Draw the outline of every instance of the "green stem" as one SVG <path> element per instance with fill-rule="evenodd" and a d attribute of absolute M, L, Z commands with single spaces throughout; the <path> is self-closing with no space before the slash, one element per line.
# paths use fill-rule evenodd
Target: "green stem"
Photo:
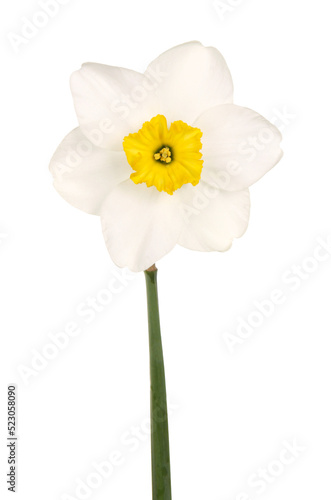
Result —
<path fill-rule="evenodd" d="M 159 314 L 157 286 L 157 268 L 153 266 L 145 272 L 147 295 L 149 334 L 150 360 L 150 371 L 151 391 L 150 395 L 151 427 L 151 442 L 152 476 L 153 500 L 171 500 L 171 483 L 169 442 L 166 388 L 164 366 Z"/>

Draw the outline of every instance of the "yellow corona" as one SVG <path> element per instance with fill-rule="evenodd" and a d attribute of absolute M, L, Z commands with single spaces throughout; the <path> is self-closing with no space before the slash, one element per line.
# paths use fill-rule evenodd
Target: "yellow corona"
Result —
<path fill-rule="evenodd" d="M 171 195 L 179 188 L 188 183 L 195 185 L 199 184 L 203 163 L 201 150 L 202 146 L 201 139 L 203 134 L 199 128 L 192 127 L 181 121 L 174 121 L 168 129 L 166 117 L 158 114 L 149 121 L 144 123 L 140 130 L 125 137 L 123 141 L 123 146 L 128 162 L 134 171 L 130 177 L 135 184 L 144 183 L 149 187 L 154 186 L 160 191 L 164 191 Z"/>

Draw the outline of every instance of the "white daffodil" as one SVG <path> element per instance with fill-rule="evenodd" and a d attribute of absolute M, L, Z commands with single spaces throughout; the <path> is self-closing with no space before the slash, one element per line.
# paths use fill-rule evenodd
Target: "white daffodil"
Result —
<path fill-rule="evenodd" d="M 79 126 L 66 136 L 54 154 L 50 166 L 55 188 L 64 199 L 77 208 L 101 217 L 103 233 L 110 256 L 117 265 L 136 271 L 145 270 L 166 254 L 177 244 L 198 251 L 224 251 L 230 248 L 233 239 L 242 236 L 247 227 L 249 216 L 249 186 L 260 178 L 278 162 L 282 154 L 280 147 L 281 135 L 277 128 L 256 112 L 233 104 L 233 86 L 230 72 L 222 55 L 214 48 L 207 48 L 195 41 L 171 48 L 151 63 L 144 74 L 121 68 L 86 62 L 71 78 L 71 88 Z"/>

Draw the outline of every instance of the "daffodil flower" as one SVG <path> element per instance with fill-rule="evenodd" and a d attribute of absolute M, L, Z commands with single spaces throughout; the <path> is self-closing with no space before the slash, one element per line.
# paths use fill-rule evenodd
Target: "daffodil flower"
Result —
<path fill-rule="evenodd" d="M 53 156 L 50 165 L 55 187 L 62 197 L 77 208 L 100 216 L 105 240 L 111 258 L 120 267 L 128 267 L 134 271 L 145 271 L 148 311 L 150 355 L 151 402 L 151 443 L 153 500 L 171 500 L 170 459 L 166 391 L 157 290 L 157 270 L 154 263 L 165 255 L 177 244 L 198 251 L 224 251 L 230 248 L 233 239 L 242 236 L 247 227 L 250 207 L 248 187 L 259 179 L 278 162 L 282 154 L 280 147 L 281 136 L 277 128 L 256 112 L 233 104 L 233 87 L 230 72 L 221 54 L 214 48 L 207 48 L 195 41 L 168 50 L 151 63 L 144 74 L 121 68 L 88 63 L 72 75 L 71 86 L 79 126 L 66 136 Z"/>
<path fill-rule="evenodd" d="M 134 271 L 144 271 L 165 255 L 177 244 L 197 251 L 224 251 L 230 248 L 233 239 L 242 236 L 248 225 L 250 203 L 248 187 L 255 182 L 278 162 L 282 154 L 280 147 L 281 135 L 277 128 L 256 112 L 233 104 L 233 86 L 231 76 L 225 61 L 219 51 L 196 42 L 191 42 L 173 48 L 162 54 L 150 64 L 144 74 L 121 68 L 86 62 L 71 78 L 71 88 L 79 126 L 66 136 L 56 151 L 50 163 L 56 189 L 64 199 L 81 210 L 100 216 L 105 240 L 110 256 L 119 267 L 127 267 Z"/>

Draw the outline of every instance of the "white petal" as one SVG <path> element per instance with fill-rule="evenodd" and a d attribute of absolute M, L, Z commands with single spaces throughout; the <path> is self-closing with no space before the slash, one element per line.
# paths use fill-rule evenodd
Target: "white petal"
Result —
<path fill-rule="evenodd" d="M 101 213 L 101 222 L 106 245 L 113 261 L 120 267 L 127 267 L 131 270 L 136 272 L 145 270 L 169 252 L 176 244 L 179 236 L 183 220 L 178 207 L 180 198 L 175 195 L 171 196 L 164 192 L 160 192 L 154 187 L 149 188 L 144 184 L 136 185 L 131 179 L 124 182 L 114 189 L 103 205 Z"/>
<path fill-rule="evenodd" d="M 131 168 L 128 164 L 124 153 L 114 152 L 99 148 L 92 144 L 82 133 L 79 127 L 70 132 L 65 138 L 58 147 L 51 160 L 49 167 L 54 179 L 54 187 L 65 200 L 75 207 L 92 214 L 99 215 L 101 206 L 113 187 L 129 177 L 132 172 Z"/>
<path fill-rule="evenodd" d="M 159 100 L 159 113 L 165 115 L 169 123 L 176 120 L 182 120 L 190 125 L 204 110 L 217 105 L 232 102 L 233 94 L 233 87 L 231 75 L 223 57 L 217 49 L 210 47 L 205 47 L 198 42 L 190 42 L 175 47 L 163 53 L 149 65 L 145 73 L 151 77 L 156 75 L 159 82 L 156 90 Z"/>
<path fill-rule="evenodd" d="M 201 179 L 222 189 L 232 191 L 245 189 L 258 180 L 278 162 L 282 155 L 280 144 L 282 138 L 278 129 L 267 120 L 257 113 L 249 109 L 231 104 L 227 104 L 210 109 L 205 112 L 195 121 L 194 125 L 200 128 L 203 133 L 202 142 L 202 149 L 204 164 Z"/>
<path fill-rule="evenodd" d="M 100 147 L 122 150 L 123 138 L 130 133 L 137 132 L 145 121 L 150 120 L 157 112 L 154 95 L 154 89 L 156 82 L 137 72 L 122 68 L 93 63 L 85 63 L 80 70 L 73 73 L 71 77 L 71 87 L 76 113 L 83 132 L 94 144 Z"/>
<path fill-rule="evenodd" d="M 227 251 L 231 246 L 233 239 L 241 237 L 244 233 L 248 224 L 250 208 L 249 190 L 233 192 L 223 191 L 202 182 L 195 187 L 191 189 L 195 192 L 187 200 L 183 208 L 185 212 L 184 222 L 179 240 L 179 244 L 189 249 L 201 251 Z"/>

